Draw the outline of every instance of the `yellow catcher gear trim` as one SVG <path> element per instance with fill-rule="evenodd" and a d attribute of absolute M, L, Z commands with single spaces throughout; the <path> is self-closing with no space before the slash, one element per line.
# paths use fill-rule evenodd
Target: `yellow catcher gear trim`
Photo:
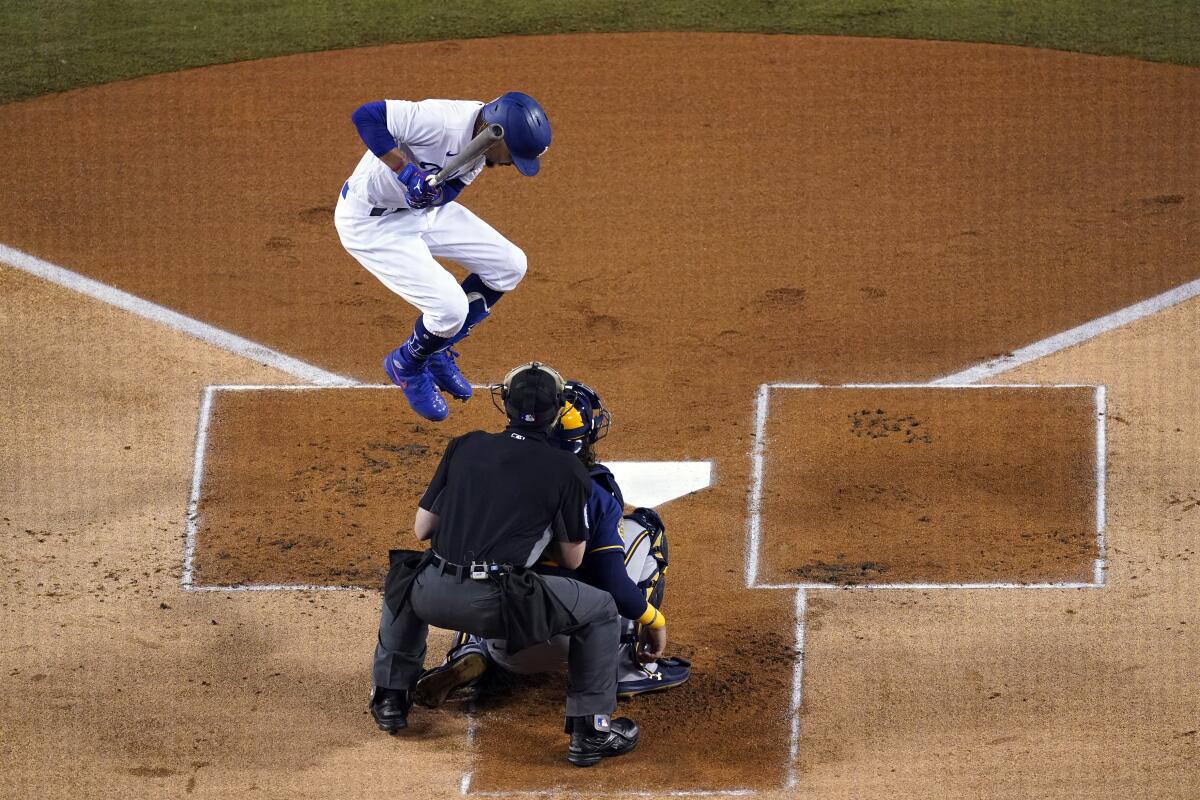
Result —
<path fill-rule="evenodd" d="M 562 412 L 560 418 L 560 424 L 563 432 L 569 435 L 580 430 L 584 427 L 584 422 L 581 413 L 574 405 L 569 402 L 564 402 Z"/>
<path fill-rule="evenodd" d="M 637 621 L 638 624 L 645 626 L 652 630 L 660 629 L 666 625 L 665 615 L 652 605 L 648 604 L 647 609 Z"/>

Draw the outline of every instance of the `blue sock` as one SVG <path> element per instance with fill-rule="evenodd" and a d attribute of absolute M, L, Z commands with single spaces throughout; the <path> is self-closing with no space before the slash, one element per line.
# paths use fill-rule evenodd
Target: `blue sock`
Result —
<path fill-rule="evenodd" d="M 446 349 L 450 343 L 450 339 L 430 333 L 424 324 L 423 317 L 418 317 L 414 327 L 413 333 L 404 345 L 413 359 L 419 362 L 423 362 L 436 353 Z"/>

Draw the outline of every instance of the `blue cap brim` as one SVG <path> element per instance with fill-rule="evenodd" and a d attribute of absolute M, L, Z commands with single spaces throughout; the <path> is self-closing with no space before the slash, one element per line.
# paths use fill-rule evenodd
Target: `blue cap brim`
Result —
<path fill-rule="evenodd" d="M 537 174 L 540 168 L 540 160 L 537 158 L 529 159 L 517 157 L 509 152 L 514 165 L 521 174 L 528 177 L 531 177 Z"/>

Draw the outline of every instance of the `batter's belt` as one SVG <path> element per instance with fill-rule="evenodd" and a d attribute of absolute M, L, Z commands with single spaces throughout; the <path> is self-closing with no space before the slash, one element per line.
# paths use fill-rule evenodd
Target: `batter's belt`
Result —
<path fill-rule="evenodd" d="M 341 192 L 341 197 L 348 202 L 353 202 L 360 205 L 365 209 L 369 209 L 368 215 L 374 217 L 382 216 L 393 213 L 411 211 L 408 207 L 390 208 L 375 207 L 357 199 L 349 197 L 349 182 L 347 181 L 343 186 Z"/>

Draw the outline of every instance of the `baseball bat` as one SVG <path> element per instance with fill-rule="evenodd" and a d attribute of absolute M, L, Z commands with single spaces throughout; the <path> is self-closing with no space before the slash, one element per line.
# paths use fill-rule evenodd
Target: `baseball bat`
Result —
<path fill-rule="evenodd" d="M 455 175 L 457 171 L 477 158 L 497 141 L 503 138 L 504 133 L 503 128 L 500 124 L 493 123 L 484 127 L 468 144 L 462 151 L 450 159 L 445 166 L 427 180 L 429 187 L 436 187 L 446 180 Z"/>

